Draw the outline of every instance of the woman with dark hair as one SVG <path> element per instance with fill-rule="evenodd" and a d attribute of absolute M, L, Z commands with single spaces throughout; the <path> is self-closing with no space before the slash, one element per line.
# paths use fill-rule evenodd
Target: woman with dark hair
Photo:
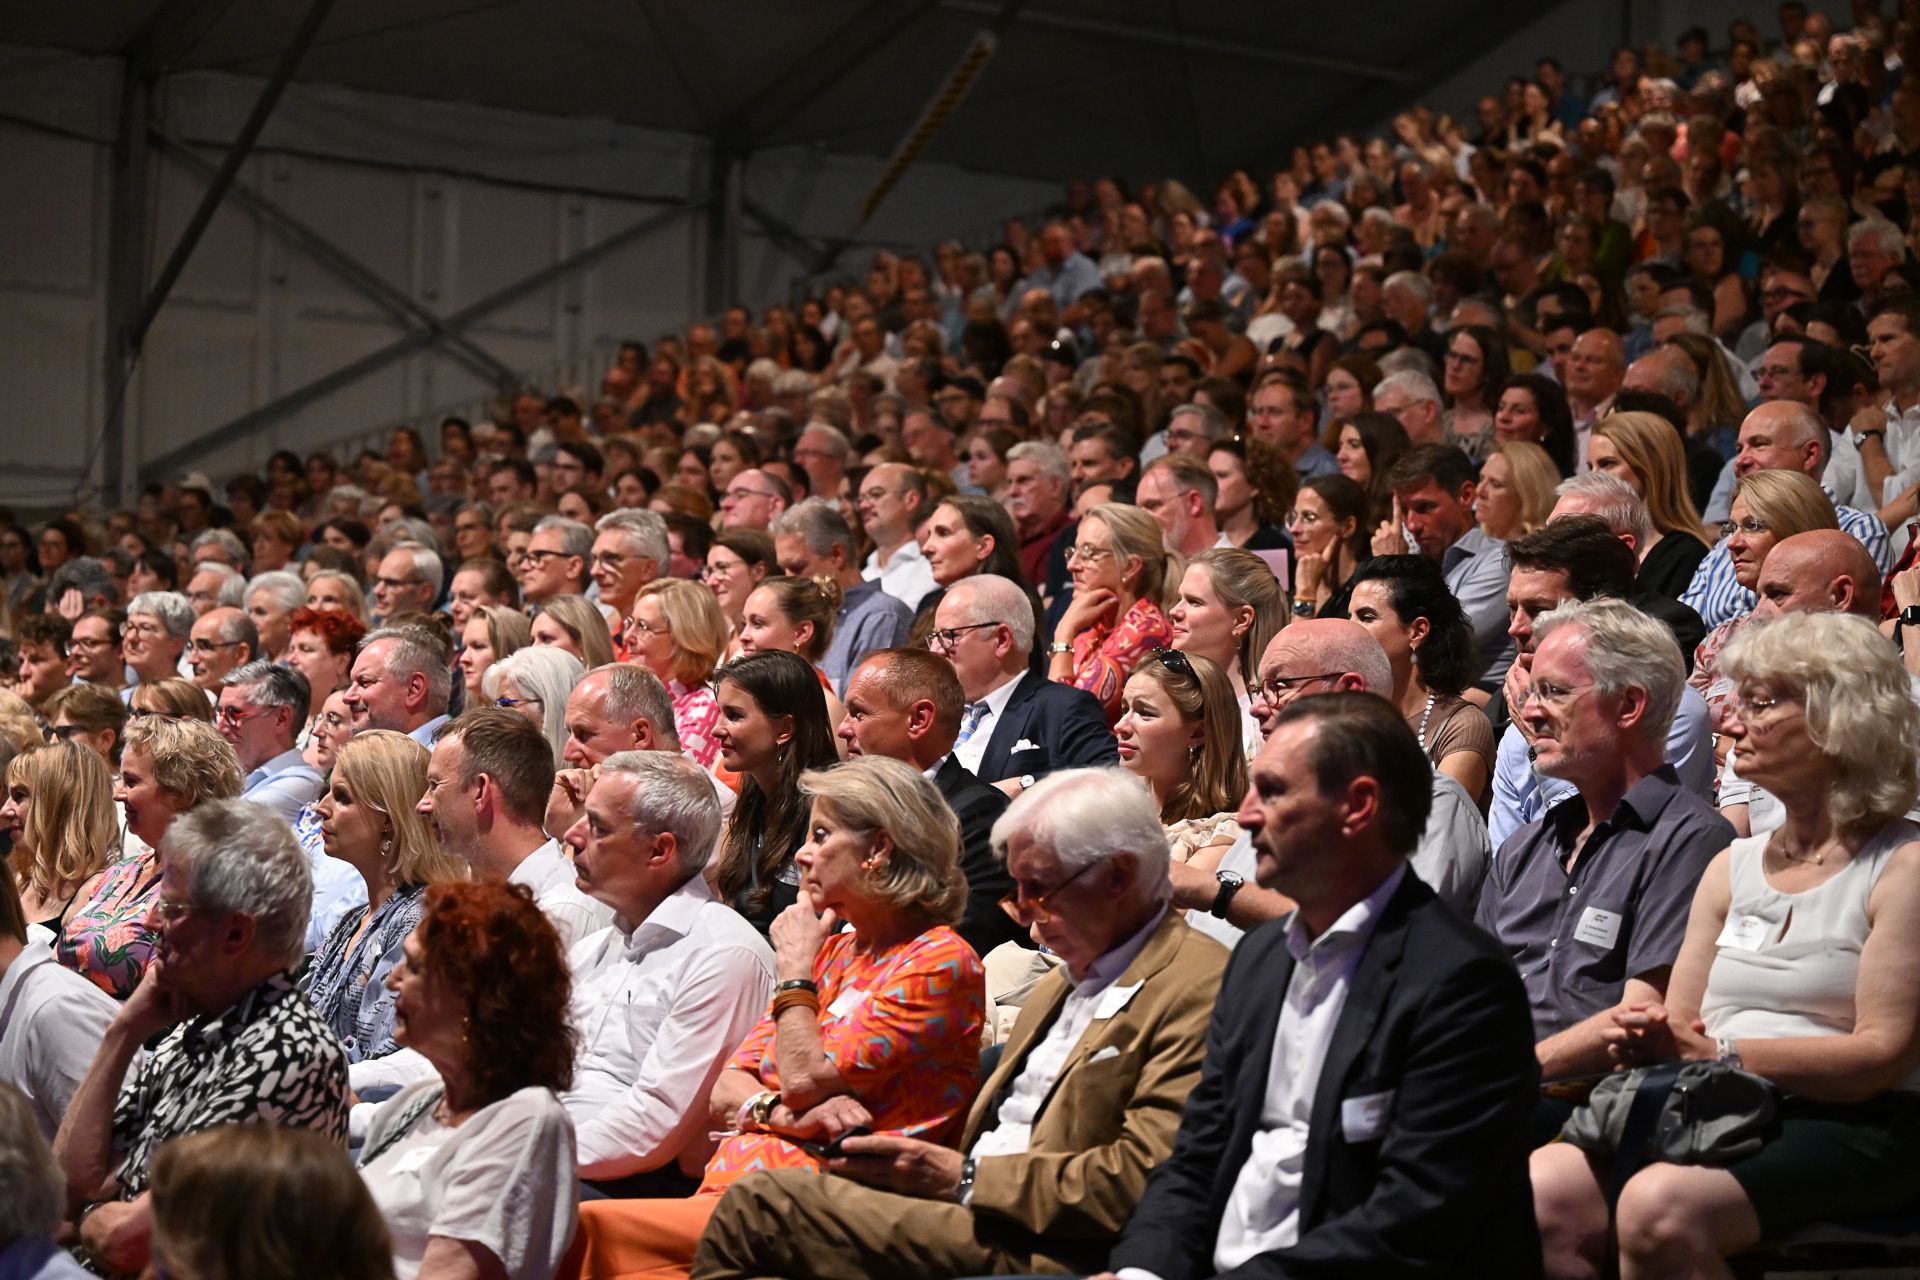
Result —
<path fill-rule="evenodd" d="M 1438 566 L 1421 555 L 1394 555 L 1371 558 L 1354 573 L 1349 616 L 1375 636 L 1386 653 L 1395 678 L 1392 695 L 1433 766 L 1458 781 L 1483 810 L 1489 799 L 1496 744 L 1488 716 L 1460 695 L 1472 680 L 1473 633 L 1462 606 L 1449 589 Z"/>
<path fill-rule="evenodd" d="M 736 476 L 742 471 L 758 467 L 764 458 L 758 440 L 745 432 L 729 431 L 711 445 L 709 471 L 711 486 L 716 493 L 724 496 Z"/>
<path fill-rule="evenodd" d="M 712 475 L 712 452 L 707 446 L 699 444 L 689 444 L 682 450 L 670 481 L 705 497 L 710 504 L 717 500 Z"/>
<path fill-rule="evenodd" d="M 1281 451 L 1258 440 L 1235 436 L 1211 444 L 1206 461 L 1218 487 L 1214 511 L 1221 532 L 1234 547 L 1252 551 L 1289 549 L 1292 544 L 1283 527 L 1300 481 L 1294 467 Z"/>
<path fill-rule="evenodd" d="M 576 1225 L 578 1190 L 572 1126 L 556 1095 L 572 1086 L 576 1035 L 569 1021 L 571 979 L 559 937 L 524 886 L 460 881 L 432 886 L 418 924 L 405 939 L 403 960 L 388 973 L 399 1043 L 424 1056 L 438 1077 L 406 1087 L 374 1113 L 360 1159 L 360 1171 L 392 1234 L 396 1272 L 403 1277 L 497 1276 L 517 1280 L 546 1280 L 558 1267 Z"/>
<path fill-rule="evenodd" d="M 315 525 L 310 535 L 310 543 L 315 546 L 324 545 L 335 547 L 353 556 L 356 564 L 364 559 L 366 548 L 372 539 L 372 534 L 364 523 L 355 518 L 333 518 Z"/>
<path fill-rule="evenodd" d="M 1395 416 L 1370 410 L 1337 425 L 1335 455 L 1340 472 L 1362 488 L 1368 499 L 1368 527 L 1373 528 L 1393 517 L 1393 498 L 1388 478 L 1394 464 L 1411 446 L 1405 428 Z"/>
<path fill-rule="evenodd" d="M 1496 444 L 1517 441 L 1537 444 L 1544 448 L 1563 477 L 1572 475 L 1575 468 L 1575 437 L 1571 412 L 1564 388 L 1557 382 L 1541 374 L 1530 372 L 1510 376 L 1501 383 L 1494 404 L 1493 430 Z"/>
<path fill-rule="evenodd" d="M 1364 490 L 1346 475 L 1322 475 L 1303 482 L 1288 520 L 1297 555 L 1291 613 L 1297 617 L 1346 617 L 1353 573 L 1368 556 L 1371 532 L 1369 500 Z"/>
<path fill-rule="evenodd" d="M 1337 357 L 1329 368 L 1323 391 L 1330 421 L 1338 422 L 1372 409 L 1372 392 L 1384 376 L 1372 358 L 1362 353 L 1354 353 Z"/>
<path fill-rule="evenodd" d="M 1753 308 L 1748 282 L 1740 274 L 1741 259 L 1745 249 L 1743 228 L 1731 213 L 1717 213 L 1713 207 L 1697 206 L 1689 213 L 1684 256 L 1684 269 L 1713 292 L 1714 307 L 1711 319 L 1713 335 L 1731 343 L 1752 318 Z"/>
<path fill-rule="evenodd" d="M 1485 457 L 1493 442 L 1494 392 L 1505 384 L 1509 375 L 1507 343 L 1489 326 L 1474 324 L 1454 328 L 1449 334 L 1445 362 L 1443 394 L 1447 407 L 1441 419 L 1448 436 L 1477 460 Z"/>
<path fill-rule="evenodd" d="M 792 855 L 806 840 L 807 811 L 795 784 L 804 771 L 831 767 L 839 758 L 828 721 L 825 691 L 812 664 L 792 653 L 768 651 L 737 659 L 716 673 L 715 690 L 720 716 L 712 731 L 725 768 L 741 778 L 739 798 L 722 837 L 720 860 L 711 875 L 716 893 L 765 934 L 778 914 L 796 901 L 800 874 Z"/>
<path fill-rule="evenodd" d="M 827 368 L 831 357 L 831 345 L 816 326 L 801 324 L 793 332 L 790 344 L 793 367 L 812 374 L 820 374 Z"/>
<path fill-rule="evenodd" d="M 71 519 L 56 518 L 43 525 L 36 541 L 39 574 L 48 579 L 59 568 L 72 559 L 89 554 L 89 543 L 84 530 Z"/>
<path fill-rule="evenodd" d="M 177 591 L 179 587 L 179 565 L 172 555 L 160 549 L 153 549 L 141 553 L 136 559 L 128 578 L 128 599 L 153 591 Z"/>
<path fill-rule="evenodd" d="M 1027 583 L 1018 555 L 1019 541 L 1010 515 L 1002 504 L 985 495 L 956 494 L 940 500 L 920 532 L 920 546 L 937 586 L 922 599 L 906 640 L 907 647 L 922 647 L 932 629 L 937 607 L 947 588 L 961 579 L 979 574 L 999 575 L 1026 587 L 1034 610 L 1036 629 L 1045 616 L 1038 596 Z"/>

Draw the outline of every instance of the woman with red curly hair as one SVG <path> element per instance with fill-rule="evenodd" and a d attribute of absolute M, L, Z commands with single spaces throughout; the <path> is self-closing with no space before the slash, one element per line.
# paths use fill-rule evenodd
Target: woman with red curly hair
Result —
<path fill-rule="evenodd" d="M 404 959 L 386 977 L 394 992 L 397 1042 L 424 1055 L 439 1077 L 408 1086 L 374 1114 L 360 1160 L 361 1173 L 392 1234 L 397 1276 L 504 1276 L 512 1280 L 546 1280 L 554 1274 L 573 1233 L 577 1210 L 574 1134 L 556 1094 L 572 1085 L 575 1037 L 568 1020 L 570 975 L 558 936 L 524 886 L 450 881 L 429 888 L 423 914 L 404 944 Z"/>
<path fill-rule="evenodd" d="M 366 628 L 354 615 L 338 610 L 315 610 L 304 606 L 291 611 L 288 622 L 290 635 L 284 658 L 285 665 L 298 672 L 308 681 L 312 713 L 298 740 L 298 745 L 305 751 L 328 696 L 346 685 L 359 641 L 366 634 Z"/>

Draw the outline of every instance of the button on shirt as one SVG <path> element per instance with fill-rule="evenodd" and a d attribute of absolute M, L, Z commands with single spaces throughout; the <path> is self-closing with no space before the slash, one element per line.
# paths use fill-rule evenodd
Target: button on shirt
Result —
<path fill-rule="evenodd" d="M 935 589 L 937 585 L 930 567 L 917 543 L 910 539 L 897 548 L 883 564 L 878 549 L 869 554 L 863 569 L 863 578 L 870 582 L 877 581 L 883 591 L 904 603 L 910 609 L 917 609 L 923 597 Z"/>
<path fill-rule="evenodd" d="M 1595 826 L 1570 871 L 1567 863 L 1589 818 L 1584 801 L 1577 795 L 1556 804 L 1500 848 L 1489 874 L 1475 920 L 1511 953 L 1527 989 L 1538 1038 L 1545 1039 L 1618 1002 L 1626 980 L 1672 964 L 1681 943 L 1698 880 L 1711 858 L 1733 840 L 1733 827 L 1698 796 L 1684 788 L 1670 765 L 1636 782 L 1610 816 Z"/>
<path fill-rule="evenodd" d="M 1756 593 L 1739 585 L 1735 577 L 1726 538 L 1721 538 L 1699 565 L 1680 601 L 1696 610 L 1708 630 L 1752 611 L 1757 601 Z M 1835 511 L 1839 528 L 1861 541 L 1884 576 L 1891 567 L 1888 529 L 1875 515 L 1836 502 Z M 1835 498 L 1832 490 L 1823 485 L 1823 490 L 1831 501 Z"/>
<path fill-rule="evenodd" d="M 1510 572 L 1506 544 L 1475 526 L 1442 554 L 1441 565 L 1447 586 L 1461 604 L 1472 627 L 1475 641 L 1475 685 L 1491 690 L 1497 689 L 1514 657 L 1514 644 L 1507 631 L 1510 621 L 1505 602 Z"/>
<path fill-rule="evenodd" d="M 533 893 L 535 902 L 558 932 L 563 947 L 570 947 L 582 938 L 606 927 L 612 920 L 613 910 L 578 889 L 574 867 L 557 839 L 550 839 L 520 862 L 508 878 L 508 883 L 525 886 Z"/>
<path fill-rule="evenodd" d="M 1077 1047 L 1094 1021 L 1112 1017 L 1125 1003 L 1117 993 L 1110 1001 L 1107 995 L 1151 938 L 1167 911 L 1163 906 L 1142 929 L 1089 966 L 1086 977 L 1072 986 L 1045 1036 L 1031 1048 L 1018 1075 L 1012 1081 L 999 1108 L 994 1128 L 980 1135 L 969 1154 L 975 1159 L 1027 1153 L 1034 1124 Z"/>
<path fill-rule="evenodd" d="M 690 1146 L 705 1150 L 705 1097 L 730 1054 L 746 1039 L 765 1011 L 774 981 L 774 956 L 768 944 L 741 916 L 716 900 L 704 879 L 697 875 L 667 897 L 637 926 L 620 919 L 579 942 L 569 955 L 574 978 L 572 1021 L 580 1039 L 574 1087 L 561 1099 L 575 1126 L 581 1176 L 592 1178 L 618 1177 L 665 1166 Z"/>
<path fill-rule="evenodd" d="M 1349 909 L 1318 938 L 1310 938 L 1296 915 L 1287 925 L 1287 950 L 1295 961 L 1276 1032 L 1260 1126 L 1224 1208 L 1213 1257 L 1215 1270 L 1226 1273 L 1265 1253 L 1293 1246 L 1298 1241 L 1300 1199 L 1311 1118 L 1322 1070 L 1356 970 L 1388 901 L 1409 869 L 1397 868 L 1372 894 Z"/>
<path fill-rule="evenodd" d="M 983 758 L 993 734 L 997 719 L 1005 711 L 1014 690 L 1024 672 L 1007 677 L 1004 683 L 981 699 L 986 704 L 965 743 L 956 742 L 951 755 L 972 773 L 978 776 Z"/>

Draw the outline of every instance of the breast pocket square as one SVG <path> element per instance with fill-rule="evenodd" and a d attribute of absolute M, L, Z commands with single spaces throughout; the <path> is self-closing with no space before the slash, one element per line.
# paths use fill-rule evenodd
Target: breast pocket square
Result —
<path fill-rule="evenodd" d="M 1118 1047 L 1109 1045 L 1097 1051 L 1088 1058 L 1089 1065 L 1099 1063 L 1120 1056 L 1120 1051 Z"/>
<path fill-rule="evenodd" d="M 1011 748 L 1011 753 L 1040 750 L 1039 746 L 1029 739 L 1022 738 Z"/>

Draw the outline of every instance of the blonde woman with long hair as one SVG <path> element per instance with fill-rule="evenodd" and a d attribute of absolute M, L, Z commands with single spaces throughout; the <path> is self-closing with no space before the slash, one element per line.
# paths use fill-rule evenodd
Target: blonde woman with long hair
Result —
<path fill-rule="evenodd" d="M 1640 564 L 1639 589 L 1677 598 L 1683 594 L 1710 547 L 1700 538 L 1703 522 L 1688 493 L 1686 459 L 1681 440 L 1669 422 L 1657 414 L 1636 412 L 1610 415 L 1595 425 L 1588 443 L 1589 469 L 1617 476 L 1640 496 L 1654 533 L 1645 546 L 1637 548 Z"/>
<path fill-rule="evenodd" d="M 1258 723 L 1251 713 L 1250 680 L 1269 641 L 1287 623 L 1289 610 L 1284 588 L 1265 561 L 1251 551 L 1216 547 L 1201 552 L 1189 563 L 1180 581 L 1176 600 L 1168 612 L 1173 649 L 1208 659 L 1225 673 L 1235 695 L 1242 738 L 1249 761 L 1263 743 Z"/>
<path fill-rule="evenodd" d="M 59 938 L 69 920 L 97 887 L 111 856 L 118 853 L 118 826 L 112 798 L 113 780 L 102 756 L 80 743 L 62 742 L 16 756 L 5 770 L 5 799 L 0 804 L 0 823 L 12 833 L 12 867 L 27 922 L 45 926 Z"/>
<path fill-rule="evenodd" d="M 426 789 L 429 750 L 405 734 L 369 729 L 356 735 L 338 751 L 330 786 L 317 807 L 326 854 L 352 865 L 365 881 L 369 903 L 344 915 L 317 953 L 305 983 L 314 1010 L 338 1033 L 351 1063 L 394 1053 L 394 993 L 387 988 L 386 975 L 402 960 L 402 945 L 419 920 L 429 883 L 466 878 L 465 865 L 441 849 L 431 827 L 416 809 Z"/>
<path fill-rule="evenodd" d="M 1248 784 L 1246 760 L 1237 719 L 1232 713 L 1233 691 L 1222 669 L 1206 657 L 1170 649 L 1149 657 L 1134 670 L 1123 691 L 1123 712 L 1115 727 L 1121 765 L 1149 787 L 1166 828 L 1173 860 L 1211 872 L 1240 832 L 1234 817 Z"/>
<path fill-rule="evenodd" d="M 1081 520 L 1075 545 L 1068 550 L 1068 566 L 1076 587 L 1074 598 L 1058 625 L 1049 652 L 1048 678 L 1087 690 L 1101 701 L 1110 725 L 1120 716 L 1122 688 L 1136 666 L 1154 651 L 1170 647 L 1173 632 L 1164 610 L 1185 569 L 1182 559 L 1165 548 L 1160 523 L 1138 507 L 1108 502 L 1091 508 Z"/>

